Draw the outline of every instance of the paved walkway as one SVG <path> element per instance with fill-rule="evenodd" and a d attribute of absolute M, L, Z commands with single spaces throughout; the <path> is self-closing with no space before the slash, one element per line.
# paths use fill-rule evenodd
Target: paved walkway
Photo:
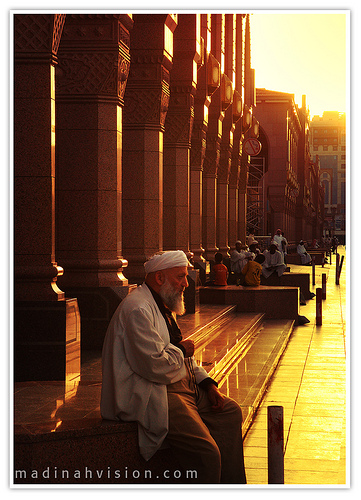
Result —
<path fill-rule="evenodd" d="M 346 259 L 344 247 L 339 247 L 339 254 L 345 256 L 339 285 L 335 285 L 335 271 L 336 257 L 332 255 L 332 265 L 316 266 L 315 286 L 312 286 L 312 268 L 305 266 L 290 266 L 292 270 L 311 273 L 311 289 L 316 294 L 316 288 L 322 288 L 322 273 L 327 274 L 327 289 L 326 300 L 322 300 L 322 326 L 316 326 L 316 298 L 307 301 L 307 306 L 300 306 L 300 313 L 309 319 L 310 323 L 295 328 L 288 345 L 280 361 L 274 376 L 245 440 L 245 460 L 248 484 L 268 484 L 267 415 L 267 407 L 273 405 L 284 407 L 284 485 L 349 485 L 349 476 L 346 464 L 346 427 L 347 420 L 346 401 L 347 374 L 346 345 L 348 341 L 346 337 Z"/>

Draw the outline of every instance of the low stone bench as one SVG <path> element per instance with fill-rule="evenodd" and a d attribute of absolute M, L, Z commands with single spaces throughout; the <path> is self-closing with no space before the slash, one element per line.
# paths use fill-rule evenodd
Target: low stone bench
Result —
<path fill-rule="evenodd" d="M 35 394 L 44 401 L 44 415 L 38 414 L 28 423 L 24 420 L 14 425 L 14 484 L 106 484 L 194 484 L 194 471 L 183 470 L 166 444 L 147 462 L 140 454 L 138 443 L 138 427 L 135 422 L 107 421 L 101 419 L 99 406 L 101 386 L 101 381 L 92 379 L 80 381 L 73 395 L 66 394 L 58 397 L 56 401 L 47 397 L 46 388 L 47 384 L 52 388 L 52 382 L 43 382 L 41 386 L 35 386 Z M 202 356 L 202 351 L 214 340 L 216 344 L 218 335 L 236 321 L 236 306 L 205 306 L 196 314 L 186 315 L 179 319 L 185 338 L 193 338 L 196 343 L 196 356 Z M 234 328 L 234 343 L 230 334 L 219 345 L 219 349 L 213 348 L 207 357 L 208 363 L 205 369 L 211 369 L 215 363 L 213 357 L 217 356 L 216 361 L 223 361 L 225 348 L 229 357 L 234 347 L 239 351 L 244 336 L 246 342 L 260 324 L 263 315 L 243 315 L 237 318 L 237 324 Z M 17 387 L 17 395 L 31 386 L 31 383 L 19 383 Z M 252 415 L 245 412 L 248 419 L 242 426 L 244 433 Z"/>
<path fill-rule="evenodd" d="M 299 312 L 300 291 L 299 287 L 279 286 L 266 286 L 262 285 L 254 287 L 231 285 L 220 287 L 215 286 L 205 287 L 200 287 L 199 292 L 200 304 L 236 304 L 238 312 L 260 312 L 264 313 L 266 318 L 281 319 L 288 319 L 297 320 Z"/>
<path fill-rule="evenodd" d="M 323 265 L 324 263 L 326 253 L 324 251 L 316 249 L 315 250 L 311 249 L 309 250 L 307 250 L 307 251 L 311 257 L 315 259 L 315 265 Z M 296 252 L 297 253 L 288 253 L 286 256 L 286 260 L 287 264 L 290 264 L 303 265 L 301 260 L 301 256 Z"/>
<path fill-rule="evenodd" d="M 261 284 L 269 286 L 282 286 L 299 287 L 305 299 L 307 300 L 311 298 L 310 285 L 310 273 L 296 273 L 286 272 L 279 278 L 274 272 L 270 277 L 266 278 L 262 275 L 261 278 Z"/>
<path fill-rule="evenodd" d="M 182 471 L 169 448 L 159 450 L 148 462 L 139 454 L 137 424 L 133 422 L 123 422 L 105 421 L 100 418 L 86 418 L 65 422 L 63 431 L 43 433 L 16 433 L 14 443 L 14 453 L 16 457 L 14 476 L 14 484 L 91 484 L 95 483 L 124 484 L 165 484 L 184 483 L 186 471 Z"/>

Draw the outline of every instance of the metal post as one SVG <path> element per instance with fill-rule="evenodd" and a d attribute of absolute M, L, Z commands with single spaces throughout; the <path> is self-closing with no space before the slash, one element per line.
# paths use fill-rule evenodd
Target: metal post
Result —
<path fill-rule="evenodd" d="M 332 252 L 330 249 L 329 253 L 329 257 L 330 259 L 329 263 L 331 266 L 332 262 Z"/>
<path fill-rule="evenodd" d="M 322 299 L 325 300 L 326 298 L 326 275 L 324 272 L 322 275 Z"/>
<path fill-rule="evenodd" d="M 316 291 L 316 325 L 322 325 L 322 288 L 317 288 Z"/>
<path fill-rule="evenodd" d="M 340 260 L 339 271 L 339 276 L 341 275 L 342 267 L 344 259 L 344 255 L 342 255 Z"/>
<path fill-rule="evenodd" d="M 339 285 L 339 278 L 340 270 L 339 272 L 340 266 L 340 254 L 338 253 L 336 253 L 336 281 L 335 279 L 336 285 Z"/>
<path fill-rule="evenodd" d="M 283 406 L 268 406 L 268 484 L 284 484 L 284 440 L 283 417 Z"/>
<path fill-rule="evenodd" d="M 312 281 L 314 287 L 315 285 L 315 256 L 313 256 L 312 259 Z"/>

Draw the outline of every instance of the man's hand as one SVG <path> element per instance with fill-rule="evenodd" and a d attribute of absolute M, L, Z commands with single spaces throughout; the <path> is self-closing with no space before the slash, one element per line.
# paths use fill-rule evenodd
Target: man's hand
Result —
<path fill-rule="evenodd" d="M 208 398 L 211 404 L 211 407 L 213 411 L 222 411 L 224 406 L 224 398 L 222 394 L 220 392 L 216 385 L 212 384 L 209 384 L 207 391 Z"/>
<path fill-rule="evenodd" d="M 184 340 L 180 342 L 179 341 L 179 345 L 182 345 L 185 350 L 185 354 L 184 356 L 185 358 L 192 357 L 194 353 L 194 341 L 192 340 Z"/>

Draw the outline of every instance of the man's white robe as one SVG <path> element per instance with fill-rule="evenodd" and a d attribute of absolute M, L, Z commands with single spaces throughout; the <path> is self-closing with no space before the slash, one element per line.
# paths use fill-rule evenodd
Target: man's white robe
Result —
<path fill-rule="evenodd" d="M 264 251 L 265 258 L 265 262 L 264 260 L 262 272 L 267 279 L 275 270 L 276 267 L 276 272 L 278 276 L 281 276 L 284 272 L 286 268 L 283 258 L 283 254 L 277 250 L 273 254 L 268 250 Z"/>
<path fill-rule="evenodd" d="M 127 296 L 119 305 L 109 325 L 104 342 L 102 357 L 102 374 L 101 411 L 102 418 L 111 420 L 134 421 L 138 422 L 138 430 L 140 453 L 148 461 L 161 446 L 168 432 L 168 412 L 167 385 L 179 381 L 187 375 L 182 351 L 171 343 L 166 323 L 148 287 L 143 283 Z M 192 357 L 197 384 L 209 376 L 207 372 L 196 364 Z"/>
<path fill-rule="evenodd" d="M 248 261 L 251 256 L 252 258 L 252 254 L 253 253 L 242 250 L 239 252 L 235 249 L 231 254 L 230 259 L 231 271 L 235 273 L 241 274 L 243 268 L 244 268 Z"/>
<path fill-rule="evenodd" d="M 306 248 L 302 245 L 299 244 L 297 247 L 297 253 L 300 255 L 302 264 L 307 264 L 311 262 L 311 257 L 307 252 Z"/>

